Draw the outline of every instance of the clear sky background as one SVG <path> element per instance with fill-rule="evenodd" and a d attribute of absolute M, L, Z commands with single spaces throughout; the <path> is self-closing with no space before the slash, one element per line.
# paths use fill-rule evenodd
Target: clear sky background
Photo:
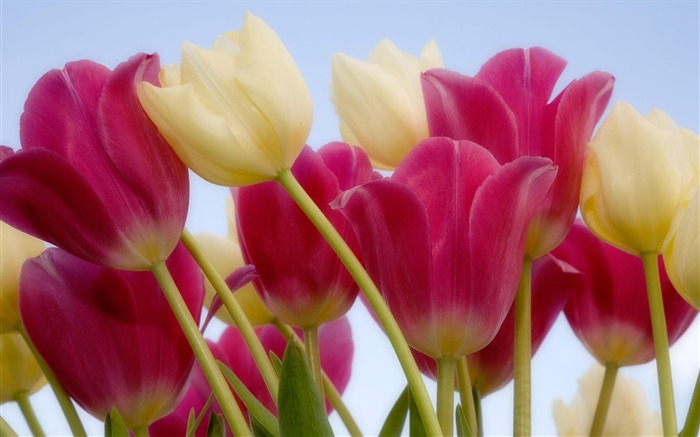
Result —
<path fill-rule="evenodd" d="M 447 67 L 465 74 L 475 74 L 482 63 L 500 50 L 515 47 L 543 46 L 569 61 L 555 93 L 571 80 L 598 69 L 612 73 L 617 79 L 612 101 L 626 100 L 644 114 L 654 106 L 665 110 L 679 125 L 698 132 L 700 123 L 699 102 L 699 10 L 698 1 L 537 1 L 424 2 L 312 1 L 23 1 L 1 0 L 0 5 L 0 144 L 19 148 L 19 119 L 28 91 L 43 73 L 73 60 L 90 59 L 112 67 L 138 52 L 159 52 L 163 63 L 179 63 L 179 45 L 186 40 L 208 47 L 220 33 L 240 28 L 245 10 L 261 17 L 277 32 L 297 62 L 311 92 L 314 105 L 314 123 L 308 143 L 315 148 L 339 138 L 338 123 L 329 96 L 332 53 L 341 52 L 365 60 L 373 46 L 385 37 L 415 56 L 429 39 L 436 39 Z M 344 398 L 366 435 L 376 434 L 389 408 L 406 383 L 388 343 L 360 303 L 350 313 L 356 344 L 353 375 Z M 561 316 L 533 362 L 533 433 L 548 436 L 556 433 L 550 406 L 557 397 L 569 403 L 577 390 L 577 379 L 594 363 Z M 697 318 L 687 333 L 671 350 L 677 409 L 681 423 L 685 416 L 699 366 L 699 328 Z M 225 235 L 224 190 L 193 177 L 189 230 Z M 485 431 L 492 436 L 512 434 L 512 384 L 483 400 Z M 69 434 L 49 389 L 44 389 L 32 398 L 45 430 L 52 434 Z M 637 379 L 643 386 L 650 405 L 659 410 L 655 364 L 623 368 L 621 374 Z M 0 406 L 2 415 L 21 435 L 29 432 L 15 405 Z M 90 433 L 102 434 L 102 424 L 92 419 L 87 425 Z M 334 414 L 333 424 L 338 435 L 346 431 Z M 428 381 L 429 391 L 435 391 L 435 385 Z"/>

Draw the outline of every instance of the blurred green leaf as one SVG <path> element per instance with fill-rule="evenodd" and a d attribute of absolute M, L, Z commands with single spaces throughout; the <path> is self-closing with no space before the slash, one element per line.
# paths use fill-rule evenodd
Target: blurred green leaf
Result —
<path fill-rule="evenodd" d="M 409 421 L 410 437 L 428 437 L 418 408 L 412 395 L 409 389 Z"/>
<path fill-rule="evenodd" d="M 209 396 L 207 400 L 200 413 L 196 419 L 194 417 L 194 409 L 190 409 L 190 414 L 188 418 L 188 422 L 186 434 L 187 437 L 195 437 L 196 431 L 199 427 L 205 416 L 208 410 L 210 405 L 214 398 L 214 393 L 212 392 Z"/>
<path fill-rule="evenodd" d="M 283 358 L 280 376 L 279 399 L 278 405 L 280 434 L 284 437 L 312 436 L 317 437 L 334 435 L 326 414 L 325 405 L 319 394 L 303 353 L 294 340 L 288 342 Z"/>
<path fill-rule="evenodd" d="M 456 420 L 457 433 L 459 437 L 472 437 L 472 433 L 470 429 L 469 425 L 464 412 L 460 404 L 458 404 L 456 408 L 455 414 Z"/>
<path fill-rule="evenodd" d="M 223 417 L 215 412 L 212 412 L 209 417 L 209 421 L 207 429 L 207 437 L 226 437 L 226 430 L 224 424 Z"/>
<path fill-rule="evenodd" d="M 257 419 L 254 415 L 252 415 L 249 410 L 248 416 L 251 425 L 251 429 L 255 437 L 279 437 L 279 433 L 276 435 L 274 435 L 267 430 Z"/>
<path fill-rule="evenodd" d="M 116 408 L 112 408 L 111 413 L 106 416 L 105 423 L 105 437 L 129 437 L 129 432 L 127 427 L 123 419 L 119 413 Z"/>
<path fill-rule="evenodd" d="M 256 418 L 260 425 L 266 429 L 269 434 L 275 437 L 279 437 L 280 433 L 277 419 L 248 389 L 238 377 L 222 362 L 218 360 L 218 364 L 224 375 L 246 407 L 251 415 Z"/>
<path fill-rule="evenodd" d="M 409 408 L 409 390 L 407 386 L 398 397 L 386 419 L 379 433 L 379 437 L 400 437 L 402 434 Z"/>
<path fill-rule="evenodd" d="M 279 377 L 280 375 L 282 365 L 282 361 L 273 351 L 269 351 L 269 355 L 273 368 L 276 372 Z"/>

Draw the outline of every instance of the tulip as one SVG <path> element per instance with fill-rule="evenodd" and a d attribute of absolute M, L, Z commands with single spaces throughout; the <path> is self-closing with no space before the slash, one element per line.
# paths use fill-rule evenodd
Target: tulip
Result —
<path fill-rule="evenodd" d="M 573 227 L 567 239 L 554 251 L 554 255 L 570 264 L 585 275 L 584 286 L 573 293 L 564 311 L 568 321 L 574 332 L 592 355 L 603 365 L 612 364 L 624 366 L 646 363 L 654 359 L 655 355 L 649 306 L 646 297 L 645 277 L 642 264 L 638 258 L 600 241 L 578 220 Z M 666 314 L 669 345 L 673 344 L 689 327 L 697 312 L 676 293 L 663 268 L 663 264 L 659 263 L 663 304 Z"/>
<path fill-rule="evenodd" d="M 532 331 L 532 355 L 534 356 L 568 300 L 571 293 L 581 285 L 583 277 L 578 271 L 568 264 L 550 255 L 547 255 L 533 262 L 532 278 L 533 282 Z M 514 319 L 514 309 L 512 305 L 506 318 L 492 341 L 484 348 L 467 356 L 469 373 L 472 385 L 482 397 L 497 391 L 513 379 Z M 435 361 L 424 355 L 416 358 L 422 372 L 433 379 L 437 377 Z"/>
<path fill-rule="evenodd" d="M 139 86 L 139 98 L 148 115 L 187 166 L 203 178 L 213 183 L 226 186 L 243 186 L 274 179 L 283 170 L 288 170 L 303 147 L 310 131 L 312 116 L 311 97 L 297 66 L 278 37 L 261 19 L 247 12 L 241 31 L 226 33 L 218 38 L 211 49 L 202 49 L 186 41 L 182 46 L 182 64 L 165 68 L 160 73 L 161 89 L 146 82 Z"/>
<path fill-rule="evenodd" d="M 677 210 L 686 206 L 698 186 L 698 151 L 700 143 L 696 134 L 680 128 L 662 111 L 654 109 L 644 118 L 635 109 L 625 102 L 618 102 L 605 120 L 589 145 L 580 196 L 582 217 L 593 233 L 603 240 L 621 249 L 639 256 L 646 253 L 659 255 L 670 239 Z"/>
<path fill-rule="evenodd" d="M 37 362 L 22 336 L 18 333 L 4 333 L 0 335 L 0 404 L 17 399 L 18 395 L 28 396 L 34 393 L 44 386 L 46 381 L 40 368 Z"/>
<path fill-rule="evenodd" d="M 446 138 L 429 138 L 420 144 L 404 159 L 390 179 L 370 182 L 344 194 L 334 203 L 353 224 L 369 274 L 376 281 L 410 346 L 436 359 L 446 357 L 458 358 L 482 348 L 494 337 L 513 302 L 520 273 L 527 227 L 536 207 L 542 200 L 557 172 L 545 158 L 521 158 L 502 167 L 486 149 L 467 141 L 456 142 Z"/>
<path fill-rule="evenodd" d="M 522 156 L 540 156 L 550 158 L 558 168 L 557 178 L 530 225 L 525 253 L 529 258 L 534 259 L 550 251 L 564 239 L 574 220 L 577 210 L 585 147 L 609 100 L 615 79 L 607 73 L 594 72 L 568 84 L 561 93 L 552 99 L 551 94 L 566 64 L 565 60 L 542 48 L 537 47 L 528 49 L 511 49 L 499 53 L 485 63 L 474 78 L 446 70 L 432 70 L 422 75 L 430 133 L 434 136 L 447 136 L 457 140 L 471 140 L 488 149 L 503 164 Z"/>
<path fill-rule="evenodd" d="M 618 375 L 612 395 L 609 414 L 602 435 L 607 436 L 641 436 L 662 435 L 661 418 L 658 412 L 651 411 L 641 386 L 635 381 Z M 559 436 L 579 436 L 588 435 L 590 430 L 603 379 L 604 369 L 595 363 L 583 377 L 579 379 L 579 391 L 569 406 L 557 398 L 553 405 L 553 414 Z"/>
<path fill-rule="evenodd" d="M 698 311 L 700 311 L 700 240 L 699 236 L 700 210 L 700 190 L 697 190 L 688 208 L 682 211 L 679 226 L 663 254 L 667 272 L 673 285 L 683 298 Z"/>
<path fill-rule="evenodd" d="M 21 322 L 19 314 L 18 297 L 19 278 L 21 267 L 25 260 L 39 255 L 46 247 L 43 242 L 10 226 L 0 221 L 0 335 L 15 331 Z"/>
<path fill-rule="evenodd" d="M 209 344 L 215 356 L 232 370 L 257 399 L 275 415 L 277 411 L 276 406 L 272 400 L 264 382 L 237 328 L 228 326 L 217 343 Z M 344 317 L 333 322 L 323 325 L 319 330 L 321 365 L 339 392 L 343 393 L 349 382 L 354 350 L 350 322 Z M 163 436 L 184 435 L 190 409 L 195 408 L 195 414 L 200 414 L 211 391 L 199 369 L 195 368 L 187 394 L 172 413 L 152 425 L 149 430 L 152 437 Z M 267 353 L 273 352 L 282 359 L 287 342 L 274 326 L 269 325 L 255 330 Z M 198 431 L 197 436 L 206 431 L 206 419 Z M 218 406 L 214 405 L 207 412 L 207 419 L 211 412 L 218 412 Z M 334 410 L 328 402 L 326 408 L 329 414 Z M 302 332 L 298 331 L 298 335 L 303 336 Z"/>
<path fill-rule="evenodd" d="M 280 185 L 273 181 L 259 185 L 241 188 L 234 191 L 239 235 L 245 261 L 256 266 L 258 278 L 254 283 L 261 297 L 272 313 L 287 324 L 306 329 L 312 329 L 343 316 L 352 305 L 359 291 L 358 287 L 334 252 L 312 223 Z M 330 143 L 317 152 L 305 147 L 290 171 L 352 248 L 359 252 L 351 227 L 340 213 L 331 209 L 329 204 L 340 192 L 377 177 L 363 151 L 341 143 Z"/>
<path fill-rule="evenodd" d="M 424 102 L 420 81 L 420 73 L 431 68 L 442 67 L 442 57 L 436 45 L 432 40 L 422 49 L 420 60 L 401 51 L 389 40 L 383 40 L 371 52 L 366 63 L 340 53 L 333 55 L 332 82 L 331 86 L 332 98 L 340 121 L 342 137 L 347 143 L 360 146 L 367 152 L 375 167 L 385 169 L 394 169 L 408 152 L 419 142 L 429 136 Z"/>
<path fill-rule="evenodd" d="M 167 414 L 176 405 L 187 381 L 195 358 L 156 281 L 150 273 L 118 271 L 90 264 L 59 249 L 53 248 L 26 263 L 21 274 L 19 305 L 23 323 L 34 345 L 71 397 L 90 414 L 103 421 L 114 407 L 119 411 L 129 429 L 141 428 Z M 195 263 L 183 247 L 179 245 L 167 261 L 189 310 L 197 322 L 201 311 L 203 296 L 203 279 Z"/>
<path fill-rule="evenodd" d="M 129 270 L 146 270 L 155 262 L 165 260 L 177 244 L 185 222 L 189 193 L 187 169 L 172 151 L 140 107 L 136 94 L 136 84 L 143 81 L 155 82 L 159 64 L 157 55 L 138 54 L 112 71 L 91 61 L 78 61 L 67 64 L 63 70 L 52 70 L 40 78 L 29 94 L 20 122 L 22 150 L 0 162 L 0 219 L 25 232 L 56 245 L 85 260 L 108 267 Z"/>

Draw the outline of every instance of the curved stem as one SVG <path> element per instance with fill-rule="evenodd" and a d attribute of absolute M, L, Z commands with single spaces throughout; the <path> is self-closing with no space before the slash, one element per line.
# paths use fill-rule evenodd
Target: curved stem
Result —
<path fill-rule="evenodd" d="M 6 422 L 4 418 L 0 416 L 0 437 L 17 437 L 17 434 L 11 426 Z"/>
<path fill-rule="evenodd" d="M 333 383 L 323 369 L 321 369 L 324 387 L 324 391 L 328 400 L 340 417 L 351 436 L 356 437 L 360 437 L 363 435 L 359 427 L 347 407 L 344 403 L 340 394 Z M 294 340 L 303 350 L 305 347 L 292 328 L 282 322 L 278 319 L 274 319 L 272 323 L 284 337 L 287 340 L 294 338 Z"/>
<path fill-rule="evenodd" d="M 613 363 L 607 363 L 604 376 L 595 412 L 590 432 L 590 437 L 597 437 L 601 436 L 604 428 L 610 403 L 619 366 Z"/>
<path fill-rule="evenodd" d="M 440 426 L 445 436 L 453 436 L 454 410 L 454 398 L 455 382 L 456 358 L 442 358 L 436 360 L 438 372 L 437 379 L 437 413 L 439 420 Z"/>
<path fill-rule="evenodd" d="M 31 340 L 23 325 L 19 323 L 18 331 L 24 339 L 29 348 L 37 361 L 44 375 L 52 389 L 62 411 L 68 423 L 72 434 L 77 437 L 86 437 L 87 435 L 80 418 L 71 399 L 52 371 L 36 349 Z"/>
<path fill-rule="evenodd" d="M 304 348 L 306 359 L 317 386 L 322 402 L 325 406 L 325 400 L 323 380 L 321 372 L 320 353 L 318 339 L 318 328 L 312 328 L 310 329 L 304 329 L 304 342 L 305 348 Z"/>
<path fill-rule="evenodd" d="M 164 262 L 160 261 L 152 265 L 151 270 L 157 280 L 201 367 L 211 387 L 234 434 L 238 436 L 250 436 L 251 434 L 245 419 L 240 410 L 237 403 L 212 354 L 205 342 L 197 325 L 192 316 Z"/>
<path fill-rule="evenodd" d="M 468 361 L 466 355 L 457 362 L 457 370 L 458 384 L 460 395 L 460 401 L 467 417 L 466 418 L 472 434 L 473 436 L 477 429 L 477 422 L 473 391 L 470 374 L 468 368 Z"/>
<path fill-rule="evenodd" d="M 684 426 L 680 434 L 681 437 L 688 437 L 697 436 L 700 429 L 700 372 L 699 372 L 695 387 Z"/>
<path fill-rule="evenodd" d="M 205 275 L 210 282 L 234 321 L 251 353 L 275 404 L 277 404 L 279 385 L 279 379 L 260 340 L 250 322 L 223 278 L 218 273 L 199 245 L 189 231 L 183 230 L 181 240 L 200 266 Z"/>
<path fill-rule="evenodd" d="M 16 394 L 14 399 L 18 404 L 21 411 L 33 435 L 37 437 L 41 437 L 46 436 L 40 424 L 26 392 L 21 392 Z"/>
<path fill-rule="evenodd" d="M 670 359 L 667 330 L 658 267 L 658 254 L 641 254 L 644 268 L 651 316 L 652 329 L 657 366 L 657 372 L 661 405 L 662 422 L 664 435 L 677 437 L 677 428 Z"/>
<path fill-rule="evenodd" d="M 515 300 L 515 333 L 514 356 L 514 436 L 530 436 L 531 432 L 531 270 L 532 260 L 525 256 L 522 268 L 521 278 Z"/>
<path fill-rule="evenodd" d="M 383 328 L 393 347 L 402 368 L 426 429 L 429 435 L 442 435 L 441 429 L 430 398 L 416 363 L 396 321 L 376 286 L 358 259 L 323 213 L 300 185 L 289 169 L 280 172 L 277 179 L 328 242 L 355 280 L 380 321 Z"/>

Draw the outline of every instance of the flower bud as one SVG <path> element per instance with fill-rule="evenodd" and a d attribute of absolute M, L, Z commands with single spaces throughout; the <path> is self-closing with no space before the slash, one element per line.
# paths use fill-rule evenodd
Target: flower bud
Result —
<path fill-rule="evenodd" d="M 30 350 L 25 341 L 19 333 L 5 333 L 0 335 L 0 404 L 13 400 L 18 394 L 23 393 L 30 395 L 40 389 L 46 382 L 42 372 L 36 360 Z"/>

